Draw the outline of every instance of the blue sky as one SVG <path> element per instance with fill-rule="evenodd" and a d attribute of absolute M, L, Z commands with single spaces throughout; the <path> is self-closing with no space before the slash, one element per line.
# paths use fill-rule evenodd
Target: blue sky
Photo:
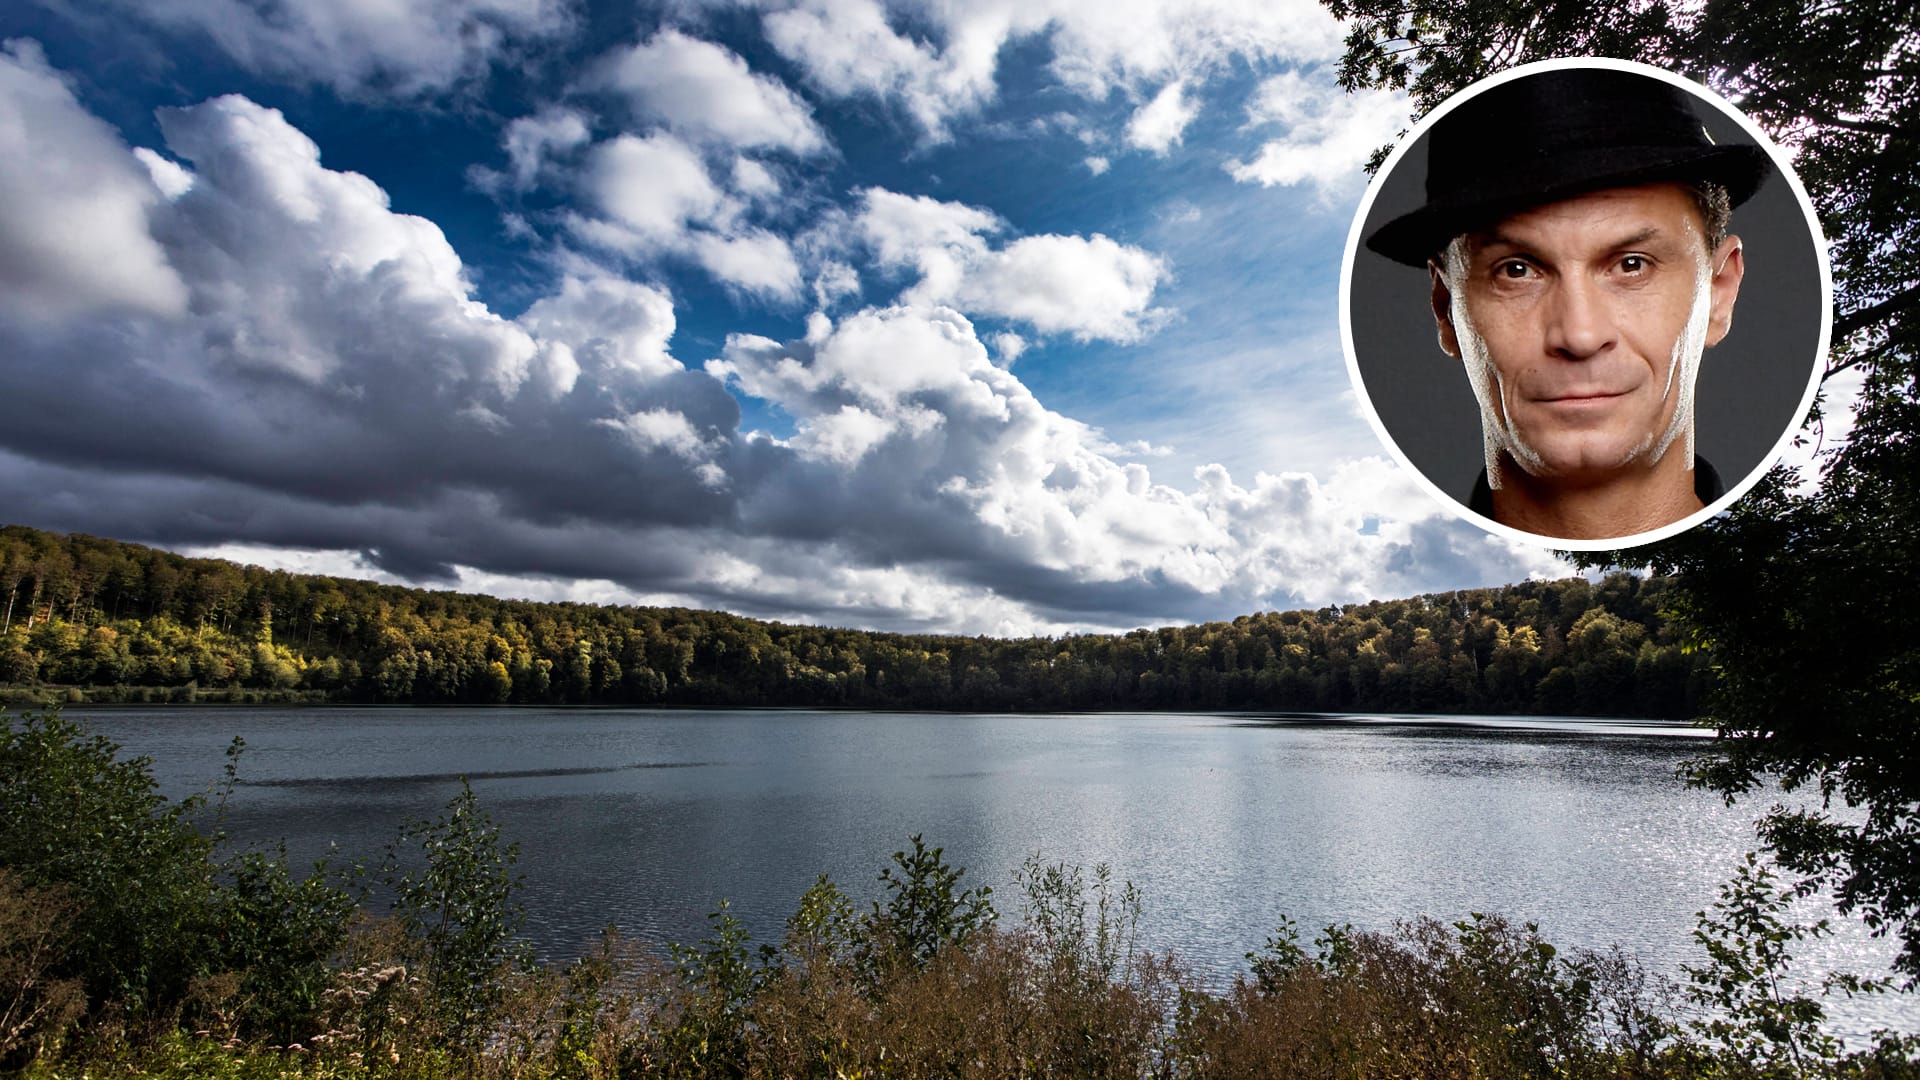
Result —
<path fill-rule="evenodd" d="M 685 604 L 795 621 L 1001 634 L 1118 629 L 1503 582 L 1565 570 L 1545 552 L 1489 537 L 1433 506 L 1389 460 L 1355 406 L 1339 344 L 1336 283 L 1366 155 L 1407 123 L 1403 99 L 1340 93 L 1332 78 L 1342 30 L 1319 6 L 1233 0 L 934 4 L 836 0 L 646 5 L 538 0 L 404 0 L 304 4 L 270 0 L 27 0 L 0 21 L 0 501 L 7 520 L 300 569 L 546 599 Z"/>

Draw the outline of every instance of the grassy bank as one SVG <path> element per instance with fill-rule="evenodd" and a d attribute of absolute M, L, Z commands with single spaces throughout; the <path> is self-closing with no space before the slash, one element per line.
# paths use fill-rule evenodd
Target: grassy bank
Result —
<path fill-rule="evenodd" d="M 1750 862 L 1700 919 L 1701 959 L 1678 984 L 1653 978 L 1628 957 L 1556 950 L 1533 929 L 1492 916 L 1406 923 L 1387 933 L 1279 926 L 1230 986 L 1211 985 L 1136 940 L 1142 897 L 1106 872 L 1030 861 L 999 894 L 974 882 L 917 837 L 881 870 L 882 899 L 862 909 L 824 877 L 800 898 L 778 941 L 755 944 L 722 905 L 705 941 L 658 951 L 612 934 L 581 959 L 536 964 L 521 934 L 512 845 L 506 845 L 470 791 L 399 834 L 380 864 L 294 874 L 276 852 L 231 853 L 217 836 L 223 790 L 183 804 L 159 798 L 144 765 L 54 714 L 0 725 L 0 1066 L 38 1077 L 641 1077 L 1116 1076 L 1137 1077 L 1920 1077 L 1920 1041 L 1889 1038 L 1872 1047 L 1844 1047 L 1821 1032 L 1822 1000 L 1787 989 L 1792 944 L 1820 930 L 1786 921 L 1787 894 L 1762 865 Z M 393 905 L 378 919 L 366 910 L 373 885 Z M 1885 984 L 1850 979 L 1847 991 L 1887 992 Z"/>

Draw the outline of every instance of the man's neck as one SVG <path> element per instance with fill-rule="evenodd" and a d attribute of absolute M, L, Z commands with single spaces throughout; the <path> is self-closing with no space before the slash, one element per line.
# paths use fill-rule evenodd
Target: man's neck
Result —
<path fill-rule="evenodd" d="M 1536 478 L 1524 472 L 1503 452 L 1498 459 L 1501 485 L 1492 492 L 1495 520 L 1514 528 L 1543 535 L 1569 539 L 1603 539 L 1636 535 L 1679 520 L 1704 507 L 1696 492 L 1689 455 L 1676 449 L 1667 453 L 1650 468 L 1635 468 L 1588 485 L 1552 478 Z"/>

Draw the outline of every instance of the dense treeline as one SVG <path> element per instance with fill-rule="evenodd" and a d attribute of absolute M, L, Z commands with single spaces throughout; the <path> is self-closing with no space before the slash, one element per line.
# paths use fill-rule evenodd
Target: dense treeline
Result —
<path fill-rule="evenodd" d="M 1667 581 L 1618 573 L 1597 584 L 1578 578 L 1236 618 L 1226 622 L 1107 635 L 1014 639 L 881 633 L 768 623 L 718 612 L 517 601 L 262 569 L 91 537 L 0 526 L 0 685 L 85 687 L 93 700 L 292 699 L 396 703 L 527 703 L 828 706 L 993 709 L 1216 709 L 1469 711 L 1691 716 L 1709 673 L 1660 614 Z"/>

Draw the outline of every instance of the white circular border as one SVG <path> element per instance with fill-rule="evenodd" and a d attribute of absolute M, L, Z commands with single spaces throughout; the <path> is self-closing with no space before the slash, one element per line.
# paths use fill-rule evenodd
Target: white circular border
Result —
<path fill-rule="evenodd" d="M 1826 242 L 1810 199 L 1787 156 L 1757 124 L 1715 92 L 1675 73 L 1643 63 L 1598 57 L 1570 57 L 1531 62 L 1489 76 L 1453 94 L 1421 119 L 1394 148 L 1366 189 L 1350 228 L 1341 268 L 1339 314 L 1342 347 L 1352 383 L 1363 413 L 1382 443 L 1430 496 L 1463 520 L 1493 535 L 1555 550 L 1602 551 L 1638 546 L 1675 536 L 1715 516 L 1744 495 L 1781 459 L 1802 427 L 1825 374 L 1833 317 L 1832 281 Z M 1409 148 L 1441 118 L 1465 102 L 1498 85 L 1541 72 L 1568 68 L 1603 68 L 1643 75 L 1667 82 L 1714 106 L 1744 130 L 1767 154 L 1800 205 L 1812 239 L 1820 286 L 1820 325 L 1808 385 L 1791 422 L 1763 461 L 1713 503 L 1678 521 L 1642 533 L 1595 540 L 1557 538 L 1520 530 L 1479 515 L 1441 488 L 1410 460 L 1379 418 L 1361 374 L 1352 332 L 1352 278 L 1355 261 L 1370 210 L 1388 175 L 1397 167 Z"/>

